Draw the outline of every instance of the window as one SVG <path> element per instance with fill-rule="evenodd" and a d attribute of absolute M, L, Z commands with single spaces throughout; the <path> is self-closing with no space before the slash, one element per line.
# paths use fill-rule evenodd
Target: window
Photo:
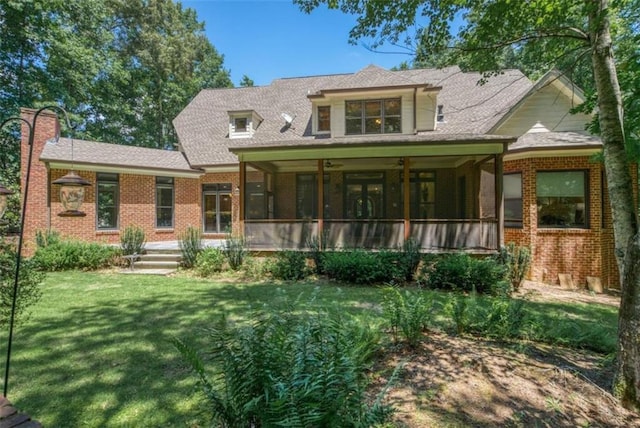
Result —
<path fill-rule="evenodd" d="M 385 176 L 383 172 L 370 172 L 368 173 L 348 173 L 344 175 L 345 196 L 344 203 L 344 218 L 349 219 L 378 219 L 385 218 L 385 202 L 384 188 Z"/>
<path fill-rule="evenodd" d="M 248 132 L 248 121 L 246 117 L 239 117 L 234 119 L 234 130 L 236 133 L 247 132 Z"/>
<path fill-rule="evenodd" d="M 317 174 L 298 174 L 296 177 L 296 218 L 301 219 L 313 219 L 318 218 L 318 197 Z M 324 193 L 325 201 L 329 194 L 329 174 L 324 174 Z"/>
<path fill-rule="evenodd" d="M 173 228 L 174 212 L 174 179 L 171 177 L 156 177 L 156 228 Z"/>
<path fill-rule="evenodd" d="M 442 105 L 438 105 L 437 108 L 437 122 L 441 123 L 445 122 L 444 117 L 444 106 Z"/>
<path fill-rule="evenodd" d="M 96 198 L 96 208 L 97 218 L 96 216 L 97 229 L 103 230 L 118 229 L 118 211 L 119 189 L 119 179 L 118 174 L 106 173 L 97 173 Z"/>
<path fill-rule="evenodd" d="M 401 132 L 401 98 L 392 98 L 394 99 L 372 100 L 346 101 L 345 107 L 346 135 L 366 134 L 397 133 Z"/>
<path fill-rule="evenodd" d="M 436 175 L 434 171 L 414 171 L 410 173 L 410 216 L 414 219 L 424 219 L 435 218 Z M 401 172 L 400 183 L 404 181 L 404 176 Z M 400 191 L 404 191 L 403 186 Z"/>
<path fill-rule="evenodd" d="M 523 213 L 522 190 L 522 173 L 511 173 L 503 175 L 504 209 L 504 221 L 505 227 L 518 228 L 523 228 Z"/>
<path fill-rule="evenodd" d="M 588 182 L 588 171 L 562 171 L 542 172 L 538 171 L 536 177 L 536 189 L 538 220 L 538 226 L 550 228 L 561 227 L 573 227 L 584 228 L 588 227 L 587 221 L 588 215 L 587 209 L 586 186 Z"/>
<path fill-rule="evenodd" d="M 232 185 L 229 183 L 217 183 L 213 184 L 203 184 L 203 229 L 205 233 L 222 233 L 230 231 L 232 226 L 232 200 L 231 193 Z"/>
<path fill-rule="evenodd" d="M 317 110 L 318 112 L 318 123 L 317 128 L 318 132 L 329 132 L 331 128 L 330 125 L 330 106 L 319 106 Z"/>

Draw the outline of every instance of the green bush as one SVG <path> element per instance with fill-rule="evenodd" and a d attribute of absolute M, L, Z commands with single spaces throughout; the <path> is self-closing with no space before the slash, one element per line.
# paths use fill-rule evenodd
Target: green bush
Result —
<path fill-rule="evenodd" d="M 506 272 L 505 266 L 490 257 L 482 258 L 474 258 L 465 253 L 457 253 L 453 254 L 427 256 L 418 276 L 418 283 L 428 288 L 468 292 L 476 291 L 480 293 L 499 293 L 503 288 L 500 284 L 505 280 Z"/>
<path fill-rule="evenodd" d="M 202 250 L 203 247 L 201 231 L 197 228 L 190 226 L 185 229 L 185 232 L 180 233 L 178 237 L 179 245 L 182 255 L 182 265 L 187 268 L 191 268 L 195 265 L 197 256 Z"/>
<path fill-rule="evenodd" d="M 173 343 L 197 375 L 203 386 L 216 425 L 230 427 L 262 426 L 267 427 L 369 427 L 385 421 L 391 413 L 391 407 L 381 404 L 380 398 L 370 405 L 366 396 L 367 370 L 379 345 L 379 336 L 373 329 L 353 321 L 325 314 L 304 314 L 298 317 L 284 311 L 254 314 L 250 326 L 236 327 L 224 322 L 209 331 L 212 349 L 207 350 L 207 360 L 216 366 L 217 371 L 208 371 L 204 361 L 194 348 L 177 339 Z M 215 373 L 212 378 L 208 373 Z"/>
<path fill-rule="evenodd" d="M 401 263 L 401 255 L 399 252 L 384 250 L 377 252 L 366 251 L 357 249 L 332 252 L 326 252 L 324 256 L 324 268 L 327 275 L 330 279 L 356 284 L 396 283 L 400 282 L 404 282 L 406 272 Z"/>
<path fill-rule="evenodd" d="M 40 230 L 36 230 L 36 246 L 39 248 L 58 243 L 61 240 L 59 232 L 52 230 L 48 230 L 44 231 Z"/>
<path fill-rule="evenodd" d="M 402 269 L 404 272 L 404 279 L 409 282 L 413 280 L 422 258 L 420 244 L 414 239 L 410 238 L 403 243 L 400 260 Z"/>
<path fill-rule="evenodd" d="M 130 225 L 125 228 L 122 232 L 120 238 L 120 245 L 123 255 L 142 254 L 146 240 L 144 231 L 141 227 Z"/>
<path fill-rule="evenodd" d="M 313 260 L 314 264 L 314 269 L 315 273 L 321 275 L 325 274 L 324 262 L 324 258 L 327 251 L 332 248 L 329 238 L 329 232 L 324 229 L 321 240 L 318 236 L 313 236 L 307 239 L 306 244 L 309 249 L 309 257 Z"/>
<path fill-rule="evenodd" d="M 46 271 L 87 270 L 94 270 L 109 267 L 114 265 L 120 253 L 119 248 L 102 244 L 68 240 L 63 240 L 37 248 L 32 260 L 34 264 L 39 270 Z"/>
<path fill-rule="evenodd" d="M 223 270 L 225 259 L 223 252 L 220 248 L 216 248 L 208 247 L 199 252 L 196 257 L 195 266 L 196 273 L 200 276 L 205 277 L 210 276 Z"/>
<path fill-rule="evenodd" d="M 517 291 L 523 282 L 529 270 L 531 263 L 531 252 L 528 247 L 518 246 L 515 243 L 511 242 L 500 249 L 500 252 L 497 257 L 497 260 L 505 266 L 507 278 L 513 291 Z"/>
<path fill-rule="evenodd" d="M 306 262 L 306 256 L 304 252 L 288 250 L 276 252 L 274 261 L 270 268 L 272 276 L 276 279 L 294 281 L 303 279 L 310 275 L 310 271 Z"/>
<path fill-rule="evenodd" d="M 244 237 L 238 236 L 228 235 L 224 243 L 223 251 L 230 268 L 235 271 L 239 270 L 242 266 L 244 261 L 247 254 L 246 247 L 246 243 Z"/>
<path fill-rule="evenodd" d="M 386 319 L 389 323 L 394 340 L 397 344 L 399 340 L 399 336 L 402 336 L 409 346 L 414 347 L 418 345 L 422 337 L 423 333 L 428 327 L 432 317 L 433 311 L 433 300 L 429 294 L 422 292 L 413 293 L 408 290 L 401 291 L 396 287 L 387 287 L 383 289 L 383 312 Z"/>
<path fill-rule="evenodd" d="M 36 304 L 40 300 L 42 293 L 40 287 L 44 279 L 44 273 L 38 272 L 35 268 L 34 264 L 31 260 L 21 259 L 18 283 L 19 291 L 16 297 L 16 303 L 14 315 L 14 323 L 18 324 L 27 320 L 29 315 L 29 308 Z M 0 328 L 4 328 L 9 323 L 14 292 L 13 291 L 15 283 L 17 252 L 14 246 L 3 239 L 0 239 Z"/>

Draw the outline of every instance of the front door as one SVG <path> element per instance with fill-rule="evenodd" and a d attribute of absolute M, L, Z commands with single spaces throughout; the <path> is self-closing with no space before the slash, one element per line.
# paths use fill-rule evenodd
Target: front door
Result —
<path fill-rule="evenodd" d="M 384 173 L 349 173 L 345 175 L 346 186 L 345 193 L 345 218 L 350 219 L 379 219 L 384 218 Z"/>

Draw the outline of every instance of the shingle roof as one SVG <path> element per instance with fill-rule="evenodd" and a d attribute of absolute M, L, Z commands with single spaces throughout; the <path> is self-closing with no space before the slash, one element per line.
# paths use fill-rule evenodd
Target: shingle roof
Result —
<path fill-rule="evenodd" d="M 463 73 L 457 66 L 439 70 L 433 69 L 389 71 L 370 65 L 357 73 L 294 78 L 277 79 L 267 86 L 226 89 L 210 89 L 201 91 L 173 122 L 185 153 L 192 166 L 204 166 L 235 163 L 238 159 L 227 148 L 271 144 L 281 141 L 297 142 L 297 144 L 317 144 L 319 139 L 311 134 L 311 101 L 306 97 L 319 91 L 352 87 L 359 88 L 416 85 L 443 86 L 438 95 L 438 104 L 444 105 L 445 123 L 439 123 L 434 135 L 485 134 L 531 87 L 533 83 L 517 70 L 507 70 L 502 74 L 489 79 L 484 85 L 477 85 L 482 76 L 478 73 Z M 228 139 L 228 111 L 253 110 L 265 119 L 250 139 Z M 295 117 L 292 126 L 287 128 L 281 116 L 283 112 Z"/>
<path fill-rule="evenodd" d="M 112 144 L 65 138 L 61 138 L 56 142 L 47 142 L 40 156 L 40 160 L 47 162 L 56 162 L 81 164 L 108 167 L 127 167 L 141 169 L 174 171 L 179 172 L 193 172 L 197 174 L 198 170 L 191 168 L 182 152 Z"/>
<path fill-rule="evenodd" d="M 557 149 L 561 148 L 566 149 L 579 149 L 590 148 L 597 149 L 602 147 L 602 142 L 600 138 L 586 133 L 574 132 L 531 132 L 520 136 L 517 141 L 509 146 L 508 153 L 532 150 L 542 150 Z"/>

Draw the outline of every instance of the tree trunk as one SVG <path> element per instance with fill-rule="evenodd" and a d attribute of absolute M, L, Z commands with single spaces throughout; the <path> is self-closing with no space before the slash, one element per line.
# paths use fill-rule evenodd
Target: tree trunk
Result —
<path fill-rule="evenodd" d="M 633 185 L 630 172 L 630 166 L 625 149 L 622 113 L 622 103 L 613 54 L 610 32 L 608 0 L 595 1 L 586 0 L 587 8 L 591 8 L 589 16 L 590 39 L 592 46 L 592 61 L 596 86 L 598 95 L 599 119 L 603 144 L 605 169 L 612 213 L 616 257 L 620 274 L 622 294 L 619 315 L 618 356 L 613 391 L 625 407 L 640 410 L 640 306 L 640 237 L 638 233 L 638 224 L 633 196 Z"/>

